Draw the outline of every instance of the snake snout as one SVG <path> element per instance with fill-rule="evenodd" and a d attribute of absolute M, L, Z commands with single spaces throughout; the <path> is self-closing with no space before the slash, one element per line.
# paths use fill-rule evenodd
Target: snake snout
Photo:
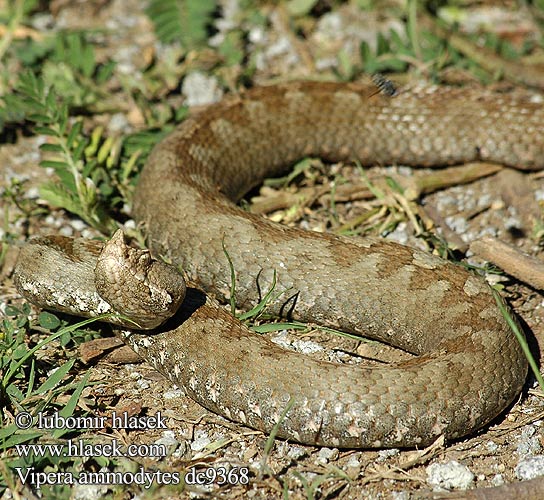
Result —
<path fill-rule="evenodd" d="M 130 247 L 125 240 L 125 236 L 122 230 L 118 230 L 102 250 L 95 268 L 95 284 L 97 292 L 120 314 L 128 318 L 127 326 L 134 327 L 134 322 L 140 329 L 152 329 L 158 327 L 175 313 L 183 301 L 186 289 L 185 280 L 175 267 L 156 260 L 151 257 L 148 250 L 143 250 Z"/>

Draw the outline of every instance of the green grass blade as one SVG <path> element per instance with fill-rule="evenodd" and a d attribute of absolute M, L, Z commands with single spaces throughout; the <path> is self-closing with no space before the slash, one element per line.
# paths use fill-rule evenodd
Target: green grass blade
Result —
<path fill-rule="evenodd" d="M 514 333 L 524 353 L 536 379 L 538 382 L 541 390 L 544 394 L 544 380 L 538 368 L 538 366 L 530 350 L 524 335 L 519 328 L 517 323 L 507 309 L 499 293 L 494 289 L 491 290 L 498 306 L 503 316 Z"/>

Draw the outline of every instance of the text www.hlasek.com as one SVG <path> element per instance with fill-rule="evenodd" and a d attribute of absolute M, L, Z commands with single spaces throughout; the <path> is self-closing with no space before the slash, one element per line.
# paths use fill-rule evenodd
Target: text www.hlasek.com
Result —
<path fill-rule="evenodd" d="M 126 447 L 126 451 L 124 451 L 116 440 L 103 444 L 93 444 L 80 439 L 78 440 L 69 440 L 61 444 L 19 444 L 15 446 L 18 456 L 31 456 L 42 457 L 46 456 L 59 457 L 86 457 L 101 456 L 110 458 L 117 457 L 140 457 L 144 456 L 161 458 L 166 456 L 167 452 L 165 445 L 157 444 L 133 444 Z"/>

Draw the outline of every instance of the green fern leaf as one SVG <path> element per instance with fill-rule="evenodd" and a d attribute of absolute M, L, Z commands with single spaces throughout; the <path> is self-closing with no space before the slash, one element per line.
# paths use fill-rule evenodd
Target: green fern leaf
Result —
<path fill-rule="evenodd" d="M 217 0 L 152 0 L 146 12 L 154 24 L 157 37 L 164 43 L 170 43 L 178 40 L 186 49 L 191 49 L 205 44 L 208 37 L 208 27 L 213 17 L 213 14 L 217 7 Z"/>

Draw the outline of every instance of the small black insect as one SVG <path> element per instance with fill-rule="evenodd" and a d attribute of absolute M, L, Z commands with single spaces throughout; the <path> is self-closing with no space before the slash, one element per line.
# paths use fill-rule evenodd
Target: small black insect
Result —
<path fill-rule="evenodd" d="M 383 74 L 379 73 L 372 74 L 372 80 L 378 89 L 378 91 L 384 94 L 389 97 L 393 97 L 397 95 L 398 91 L 397 87 L 394 82 L 386 78 Z"/>

